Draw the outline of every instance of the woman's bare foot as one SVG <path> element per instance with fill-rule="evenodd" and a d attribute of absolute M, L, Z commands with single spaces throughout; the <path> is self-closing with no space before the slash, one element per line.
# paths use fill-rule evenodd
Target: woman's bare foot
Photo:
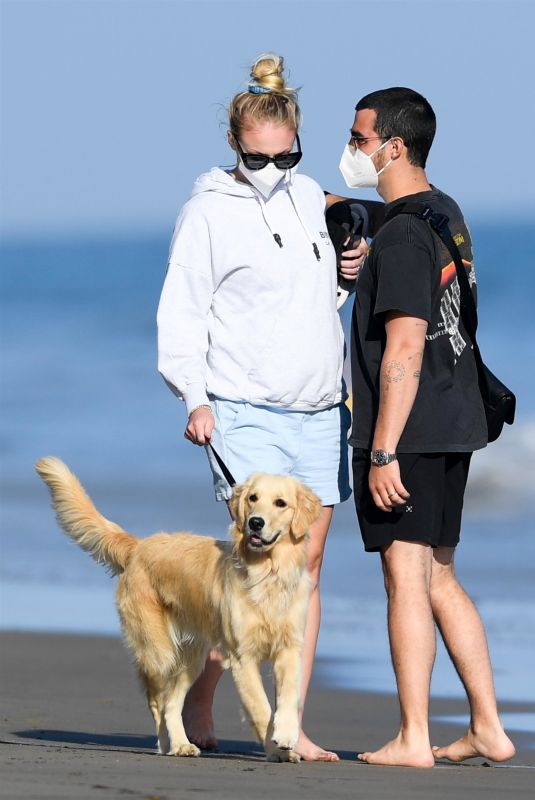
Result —
<path fill-rule="evenodd" d="M 434 766 L 434 757 L 429 743 L 424 740 L 416 740 L 410 741 L 401 732 L 396 738 L 377 751 L 373 752 L 367 752 L 358 754 L 358 759 L 367 763 L 376 765 L 395 766 L 401 766 L 423 768 L 430 768 Z"/>
<path fill-rule="evenodd" d="M 454 762 L 461 762 L 469 758 L 482 757 L 497 762 L 506 761 L 515 755 L 515 747 L 500 725 L 490 728 L 475 731 L 470 728 L 465 736 L 445 747 L 433 747 L 433 754 L 436 759 L 444 758 Z"/>
<path fill-rule="evenodd" d="M 336 762 L 340 760 L 338 755 L 334 752 L 325 750 L 312 742 L 306 734 L 301 730 L 296 744 L 292 750 L 301 756 L 302 760 L 309 761 Z"/>
<path fill-rule="evenodd" d="M 186 698 L 182 715 L 186 734 L 190 742 L 196 745 L 203 750 L 216 750 L 218 746 L 218 742 L 215 736 L 211 706 L 206 706 L 190 701 Z"/>

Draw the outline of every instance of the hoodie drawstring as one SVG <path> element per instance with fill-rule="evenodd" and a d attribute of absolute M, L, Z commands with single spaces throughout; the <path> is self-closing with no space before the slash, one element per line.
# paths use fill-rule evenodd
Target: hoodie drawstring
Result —
<path fill-rule="evenodd" d="M 293 206 L 297 217 L 306 235 L 312 246 L 313 251 L 317 261 L 321 260 L 320 252 L 317 244 L 314 240 L 300 212 L 296 199 L 293 195 L 290 184 L 290 180 L 285 180 L 286 186 L 286 190 Z M 283 243 L 280 234 L 274 231 L 269 221 L 267 208 L 264 199 L 259 192 L 254 191 L 254 195 L 259 203 L 264 220 L 278 246 L 282 249 Z"/>
<path fill-rule="evenodd" d="M 317 244 L 314 240 L 305 222 L 300 213 L 298 205 L 294 196 L 291 188 L 288 183 L 287 191 L 297 216 L 308 238 L 312 245 L 313 251 L 317 261 L 321 261 L 321 256 Z"/>
<path fill-rule="evenodd" d="M 270 223 L 268 218 L 266 206 L 264 201 L 262 197 L 258 192 L 253 192 L 260 206 L 263 218 L 273 237 L 278 246 L 281 248 L 283 247 L 283 243 L 280 234 L 276 233 L 273 229 Z"/>

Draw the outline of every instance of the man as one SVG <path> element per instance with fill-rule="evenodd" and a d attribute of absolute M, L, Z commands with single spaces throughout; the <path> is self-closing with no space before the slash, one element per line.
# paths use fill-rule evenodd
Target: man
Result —
<path fill-rule="evenodd" d="M 374 764 L 432 767 L 436 757 L 459 761 L 479 755 L 498 762 L 511 758 L 515 751 L 499 720 L 485 632 L 478 612 L 454 576 L 454 555 L 459 536 L 464 491 L 472 452 L 487 445 L 487 432 L 472 349 L 459 316 L 459 287 L 451 256 L 424 220 L 408 214 L 387 217 L 400 202 L 421 202 L 448 216 L 450 226 L 474 286 L 470 236 L 457 203 L 429 184 L 424 168 L 435 131 L 435 114 L 426 99 L 410 89 L 393 88 L 367 94 L 356 106 L 356 115 L 340 166 L 347 183 L 352 187 L 375 186 L 386 203 L 387 221 L 375 237 L 359 277 L 352 326 L 352 367 L 355 416 L 352 434 L 355 502 L 366 551 L 380 551 L 388 600 L 388 630 L 401 710 L 400 730 L 396 738 L 377 751 L 359 754 L 361 760 Z M 435 623 L 439 629 L 468 696 L 472 714 L 467 735 L 446 747 L 431 748 L 428 726 L 429 689 L 436 648 Z"/>

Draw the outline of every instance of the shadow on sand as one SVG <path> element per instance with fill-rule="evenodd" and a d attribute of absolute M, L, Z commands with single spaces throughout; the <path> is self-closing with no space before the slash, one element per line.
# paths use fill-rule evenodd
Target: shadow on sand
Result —
<path fill-rule="evenodd" d="M 136 752 L 144 752 L 149 755 L 156 755 L 156 742 L 154 736 L 146 735 L 136 735 L 120 733 L 99 734 L 90 732 L 37 729 L 14 731 L 16 737 L 28 740 L 27 744 L 35 745 L 36 741 L 51 744 L 60 744 L 78 746 L 89 746 L 92 750 L 97 749 L 101 750 L 118 749 Z M 203 751 L 203 757 L 216 758 L 244 758 L 248 760 L 262 761 L 266 758 L 263 751 L 257 742 L 238 740 L 229 740 L 221 739 L 217 751 Z M 341 760 L 348 761 L 356 761 L 356 751 L 337 751 Z"/>

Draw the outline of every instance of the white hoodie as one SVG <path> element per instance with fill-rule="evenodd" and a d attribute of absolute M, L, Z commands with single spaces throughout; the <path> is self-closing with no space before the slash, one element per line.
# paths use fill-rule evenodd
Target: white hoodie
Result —
<path fill-rule="evenodd" d="M 325 225 L 325 196 L 316 182 L 302 174 L 288 174 L 266 201 L 250 184 L 240 182 L 218 167 L 196 179 L 191 197 L 179 215 L 172 238 L 168 268 L 158 310 L 158 368 L 173 392 L 185 400 L 188 414 L 211 397 L 300 410 L 314 410 L 338 404 L 342 398 L 343 334 L 336 307 L 337 281 L 335 254 Z"/>

